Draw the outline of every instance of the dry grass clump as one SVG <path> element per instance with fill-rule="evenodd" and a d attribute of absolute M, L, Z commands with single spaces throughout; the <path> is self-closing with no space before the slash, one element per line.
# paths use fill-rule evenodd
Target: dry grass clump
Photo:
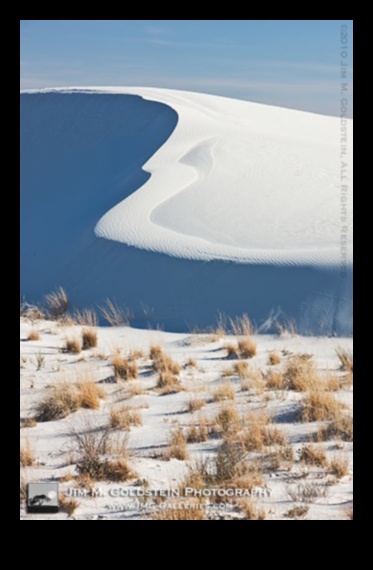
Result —
<path fill-rule="evenodd" d="M 21 424 L 20 427 L 23 428 L 31 428 L 36 427 L 37 423 L 34 417 L 28 417 L 21 420 Z"/>
<path fill-rule="evenodd" d="M 86 350 L 97 347 L 98 339 L 97 332 L 92 328 L 85 328 L 82 333 L 82 350 Z"/>
<path fill-rule="evenodd" d="M 286 387 L 288 389 L 300 392 L 318 389 L 320 386 L 320 379 L 317 373 L 315 365 L 312 359 L 307 355 L 296 355 L 289 360 L 284 372 Z"/>
<path fill-rule="evenodd" d="M 37 306 L 38 305 L 32 305 L 25 302 L 24 303 L 21 299 L 20 310 L 20 317 L 24 317 L 32 322 L 39 320 L 42 320 L 46 318 L 46 316 L 42 308 Z"/>
<path fill-rule="evenodd" d="M 262 430 L 262 435 L 263 445 L 266 447 L 275 446 L 279 446 L 283 447 L 286 446 L 286 437 L 282 431 L 276 427 L 269 427 L 263 426 L 261 432 Z"/>
<path fill-rule="evenodd" d="M 67 513 L 68 516 L 72 516 L 72 515 L 79 506 L 81 504 L 74 498 L 72 498 L 68 497 L 62 493 L 59 496 L 59 502 L 60 510 L 63 512 Z"/>
<path fill-rule="evenodd" d="M 253 339 L 249 336 L 237 340 L 239 341 L 236 347 L 234 344 L 229 343 L 224 347 L 227 352 L 227 359 L 237 359 L 235 360 L 244 359 L 249 359 L 254 357 L 257 353 L 257 346 Z"/>
<path fill-rule="evenodd" d="M 281 359 L 280 355 L 276 352 L 273 351 L 269 353 L 268 358 L 268 364 L 272 366 L 277 365 L 281 363 Z"/>
<path fill-rule="evenodd" d="M 51 421 L 62 419 L 81 408 L 98 409 L 100 404 L 100 398 L 105 398 L 105 391 L 93 381 L 87 380 L 74 384 L 66 382 L 62 382 L 50 388 L 49 392 L 41 402 L 37 405 L 35 419 L 40 422 Z"/>
<path fill-rule="evenodd" d="M 81 352 L 82 348 L 82 347 L 78 339 L 74 338 L 67 338 L 65 342 L 65 346 L 64 351 L 70 353 L 77 354 Z"/>
<path fill-rule="evenodd" d="M 26 503 L 27 499 L 28 491 L 28 481 L 23 477 L 21 477 L 20 480 L 20 504 L 22 504 Z"/>
<path fill-rule="evenodd" d="M 195 412 L 200 410 L 206 405 L 205 401 L 199 398 L 194 397 L 189 400 L 187 409 L 189 413 L 195 413 Z"/>
<path fill-rule="evenodd" d="M 331 421 L 328 425 L 323 427 L 319 429 L 318 435 L 319 441 L 326 441 L 334 439 L 339 439 L 343 441 L 352 442 L 353 440 L 353 419 L 351 415 L 342 415 Z"/>
<path fill-rule="evenodd" d="M 338 401 L 333 395 L 327 392 L 312 391 L 304 397 L 301 402 L 300 417 L 301 421 L 305 422 L 322 421 L 340 419 L 346 406 Z"/>
<path fill-rule="evenodd" d="M 61 382 L 60 384 L 51 387 L 49 392 L 43 400 L 36 406 L 36 420 L 42 422 L 59 420 L 78 410 L 81 405 L 81 395 L 77 385 L 66 382 Z"/>
<path fill-rule="evenodd" d="M 234 404 L 229 403 L 222 406 L 215 418 L 215 423 L 217 430 L 225 436 L 231 436 L 237 433 L 242 425 L 242 420 L 236 407 Z"/>
<path fill-rule="evenodd" d="M 228 483 L 232 488 L 236 488 L 251 491 L 258 487 L 265 487 L 264 478 L 262 466 L 256 461 L 247 461 L 245 464 L 245 455 L 242 467 L 243 474 L 235 477 Z"/>
<path fill-rule="evenodd" d="M 286 438 L 282 431 L 275 427 L 268 426 L 270 419 L 265 413 L 254 414 L 256 415 L 251 414 L 246 418 L 247 422 L 243 430 L 239 433 L 239 438 L 246 451 L 262 451 L 264 447 L 275 446 L 280 446 L 282 447 L 286 445 Z"/>
<path fill-rule="evenodd" d="M 36 356 L 36 367 L 37 371 L 41 370 L 44 366 L 45 364 L 45 356 L 39 352 Z"/>
<path fill-rule="evenodd" d="M 168 394 L 172 394 L 180 391 L 183 389 L 178 378 L 170 371 L 166 371 L 164 372 L 160 372 L 158 376 L 157 388 L 159 389 L 161 394 L 165 395 Z"/>
<path fill-rule="evenodd" d="M 230 326 L 234 335 L 238 337 L 245 336 L 250 337 L 253 333 L 253 328 L 250 320 L 247 314 L 243 314 L 242 317 L 238 317 L 234 319 L 230 319 Z"/>
<path fill-rule="evenodd" d="M 100 460 L 100 462 L 96 464 L 96 468 L 93 470 L 92 479 L 97 480 L 103 480 L 115 482 L 124 482 L 137 476 L 136 472 L 134 472 L 125 458 L 113 460 Z M 80 473 L 84 474 L 84 469 L 81 462 L 77 466 Z"/>
<path fill-rule="evenodd" d="M 299 457 L 300 461 L 308 465 L 320 467 L 326 467 L 328 463 L 325 451 L 322 447 L 318 447 L 312 444 L 302 447 Z"/>
<path fill-rule="evenodd" d="M 264 508 L 258 508 L 251 499 L 243 499 L 240 503 L 240 509 L 244 514 L 244 520 L 266 520 L 266 515 Z"/>
<path fill-rule="evenodd" d="M 206 520 L 204 513 L 202 509 L 194 508 L 177 508 L 176 503 L 174 508 L 162 509 L 158 511 L 154 511 L 151 515 L 151 520 Z"/>
<path fill-rule="evenodd" d="M 78 459 L 76 466 L 79 476 L 82 481 L 104 481 L 123 482 L 138 476 L 129 465 L 126 439 L 123 439 L 115 446 L 110 438 L 111 434 L 110 430 L 106 428 L 97 429 L 97 426 L 86 423 L 87 424 L 79 425 L 72 429 L 72 435 L 77 445 Z M 107 459 L 107 454 L 114 454 L 118 457 L 111 459 Z"/>
<path fill-rule="evenodd" d="M 68 298 L 66 291 L 60 286 L 57 290 L 45 296 L 45 301 L 49 315 L 52 319 L 58 319 L 66 313 L 69 305 Z"/>
<path fill-rule="evenodd" d="M 254 357 L 257 353 L 257 346 L 256 344 L 250 336 L 247 337 L 239 340 L 238 343 L 238 348 L 240 357 L 244 359 L 249 359 Z"/>
<path fill-rule="evenodd" d="M 145 355 L 144 351 L 143 351 L 139 349 L 135 349 L 131 350 L 129 355 L 128 358 L 129 360 L 134 361 L 132 360 L 137 360 L 145 358 L 146 355 Z"/>
<path fill-rule="evenodd" d="M 249 379 L 250 377 L 250 368 L 247 362 L 244 362 L 240 361 L 233 365 L 232 370 L 235 375 L 242 379 Z"/>
<path fill-rule="evenodd" d="M 129 383 L 126 387 L 126 395 L 129 399 L 135 396 L 143 395 L 147 393 L 145 389 L 141 387 L 142 386 L 138 383 Z"/>
<path fill-rule="evenodd" d="M 283 445 L 285 446 L 280 446 L 273 452 L 268 455 L 265 459 L 268 461 L 270 470 L 277 470 L 283 468 L 288 469 L 286 470 L 291 471 L 295 462 L 295 455 L 293 447 L 290 445 Z"/>
<path fill-rule="evenodd" d="M 264 447 L 275 446 L 275 445 L 282 446 L 286 446 L 286 438 L 282 432 L 278 428 L 272 427 L 262 426 L 259 424 L 252 424 L 245 429 L 240 435 L 240 439 L 247 451 L 262 451 Z"/>
<path fill-rule="evenodd" d="M 150 347 L 149 356 L 150 359 L 155 361 L 161 358 L 162 358 L 163 354 L 164 354 L 163 350 L 160 345 L 153 345 Z"/>
<path fill-rule="evenodd" d="M 347 520 L 353 520 L 353 508 L 351 508 L 347 510 L 346 514 L 347 516 Z"/>
<path fill-rule="evenodd" d="M 214 483 L 219 485 L 233 481 L 246 475 L 249 470 L 248 455 L 242 443 L 230 438 L 224 441 L 218 448 L 218 452 L 213 462 Z"/>
<path fill-rule="evenodd" d="M 230 343 L 224 347 L 227 352 L 227 359 L 231 360 L 235 359 L 238 360 L 239 358 L 239 352 L 238 347 Z"/>
<path fill-rule="evenodd" d="M 186 437 L 188 443 L 199 443 L 207 441 L 209 435 L 210 429 L 210 425 L 208 421 L 203 416 L 199 416 L 196 423 L 191 424 L 188 428 Z"/>
<path fill-rule="evenodd" d="M 197 364 L 198 365 L 196 360 L 192 358 L 190 358 L 184 363 L 183 368 L 188 369 L 186 368 L 190 368 L 194 369 L 197 368 Z"/>
<path fill-rule="evenodd" d="M 303 518 L 308 514 L 309 510 L 309 506 L 307 505 L 299 505 L 292 508 L 283 515 L 287 518 L 295 518 L 295 519 L 299 518 Z"/>
<path fill-rule="evenodd" d="M 36 329 L 32 329 L 28 335 L 27 338 L 28 341 L 36 341 L 40 340 L 40 332 Z"/>
<path fill-rule="evenodd" d="M 187 440 L 180 425 L 171 432 L 171 433 L 168 445 L 168 448 L 164 457 L 169 460 L 173 458 L 181 461 L 185 461 L 189 458 L 189 454 L 187 448 Z"/>
<path fill-rule="evenodd" d="M 181 369 L 180 365 L 171 359 L 162 349 L 158 344 L 151 347 L 149 356 L 153 361 L 153 368 L 158 374 L 158 378 L 157 387 L 163 395 L 173 393 L 182 390 L 178 376 Z"/>
<path fill-rule="evenodd" d="M 343 377 L 335 375 L 329 375 L 325 380 L 324 386 L 326 390 L 327 391 L 332 392 L 336 392 L 343 388 L 344 384 L 345 384 L 345 380 Z"/>
<path fill-rule="evenodd" d="M 93 381 L 89 380 L 85 380 L 78 383 L 77 386 L 79 391 L 80 399 L 80 407 L 90 409 L 98 409 L 100 405 L 100 399 L 104 399 L 106 395 L 104 389 Z"/>
<path fill-rule="evenodd" d="M 220 385 L 214 392 L 213 396 L 213 400 L 216 402 L 227 400 L 234 400 L 235 398 L 235 391 L 233 385 L 229 382 L 225 382 L 225 383 Z"/>
<path fill-rule="evenodd" d="M 217 455 L 213 458 L 199 459 L 194 461 L 180 487 L 180 492 L 183 493 L 186 488 L 201 489 L 214 487 L 212 488 L 234 488 L 251 491 L 255 488 L 264 485 L 263 476 L 263 470 L 257 461 L 248 461 L 248 455 L 241 443 L 228 439 L 219 446 Z M 212 501 L 222 502 L 225 498 L 216 496 Z"/>
<path fill-rule="evenodd" d="M 348 458 L 339 456 L 338 455 L 334 455 L 331 460 L 328 467 L 330 472 L 334 475 L 339 479 L 343 477 L 348 475 L 349 471 L 349 463 Z"/>
<path fill-rule="evenodd" d="M 35 461 L 35 457 L 30 442 L 26 439 L 20 446 L 20 463 L 21 467 L 29 467 L 33 465 Z"/>
<path fill-rule="evenodd" d="M 180 373 L 181 369 L 180 365 L 171 359 L 172 358 L 162 351 L 153 359 L 153 367 L 156 372 L 161 373 L 169 372 L 176 376 Z"/>
<path fill-rule="evenodd" d="M 285 338 L 297 336 L 297 326 L 294 320 L 288 318 L 284 318 L 281 323 L 279 321 L 276 323 L 277 333 L 281 338 Z"/>
<path fill-rule="evenodd" d="M 278 371 L 270 370 L 266 376 L 266 378 L 265 376 L 267 388 L 270 390 L 284 390 L 286 387 L 286 381 L 285 376 L 282 372 Z"/>
<path fill-rule="evenodd" d="M 127 359 L 116 353 L 112 360 L 112 365 L 114 372 L 116 378 L 127 381 L 128 380 L 138 379 L 138 369 L 136 361 L 132 361 Z"/>
<path fill-rule="evenodd" d="M 123 406 L 120 408 L 111 408 L 110 412 L 109 423 L 110 428 L 117 429 L 123 429 L 129 432 L 132 426 L 141 426 L 143 422 L 141 412 L 139 409 L 134 409 L 129 406 Z"/>
<path fill-rule="evenodd" d="M 132 319 L 132 315 L 129 309 L 120 306 L 116 303 L 106 298 L 104 305 L 99 307 L 99 311 L 100 311 L 104 319 L 108 322 L 110 326 L 128 326 Z"/>
<path fill-rule="evenodd" d="M 73 316 L 74 321 L 78 324 L 84 326 L 91 328 L 98 326 L 98 320 L 96 312 L 94 310 L 85 308 L 81 311 L 75 310 Z"/>
<path fill-rule="evenodd" d="M 341 369 L 346 371 L 349 372 L 353 372 L 353 358 L 352 354 L 348 351 L 342 348 L 337 348 L 336 352 L 341 364 Z"/>

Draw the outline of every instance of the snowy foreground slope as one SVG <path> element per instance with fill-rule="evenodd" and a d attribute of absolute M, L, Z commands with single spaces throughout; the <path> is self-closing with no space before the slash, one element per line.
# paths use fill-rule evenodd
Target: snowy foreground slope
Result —
<path fill-rule="evenodd" d="M 351 260 L 348 251 L 347 274 L 341 271 L 341 235 L 346 223 L 341 221 L 341 174 L 340 119 L 201 94 L 146 88 L 92 88 L 27 92 L 21 94 L 21 290 L 28 300 L 37 301 L 60 284 L 65 287 L 73 303 L 78 307 L 100 304 L 106 297 L 132 308 L 137 326 L 163 324 L 168 330 L 183 331 L 189 326 L 213 325 L 218 312 L 233 316 L 247 312 L 262 330 L 271 330 L 278 318 L 294 319 L 300 332 L 344 335 L 352 333 L 352 311 Z M 352 159 L 346 155 L 348 166 L 348 201 L 352 196 Z M 349 149 L 352 150 L 352 126 L 349 120 Z M 347 202 L 347 213 L 350 220 L 352 205 Z"/>

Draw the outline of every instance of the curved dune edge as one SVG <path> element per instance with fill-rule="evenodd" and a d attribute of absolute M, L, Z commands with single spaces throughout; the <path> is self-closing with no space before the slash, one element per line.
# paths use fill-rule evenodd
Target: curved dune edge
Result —
<path fill-rule="evenodd" d="M 341 215 L 339 119 L 209 95 L 150 88 L 109 88 L 89 89 L 96 93 L 132 94 L 170 106 L 178 115 L 177 127 L 166 142 L 144 165 L 143 169 L 151 175 L 143 185 L 103 215 L 96 225 L 95 232 L 97 236 L 140 248 L 186 259 L 223 260 L 245 263 L 320 266 L 338 266 L 341 259 Z M 352 224 L 352 185 L 347 195 L 348 224 Z M 349 247 L 347 260 L 351 262 L 351 251 Z M 349 122 L 352 137 L 352 121 Z M 348 173 L 352 184 L 352 172 Z"/>
<path fill-rule="evenodd" d="M 101 305 L 107 297 L 132 309 L 135 327 L 163 327 L 168 330 L 181 331 L 213 325 L 219 312 L 231 317 L 247 312 L 262 331 L 273 331 L 276 319 L 284 317 L 291 319 L 303 334 L 351 335 L 352 331 L 352 287 L 350 258 L 345 273 L 340 271 L 340 202 L 339 183 L 328 165 L 324 165 L 311 180 L 327 183 L 313 186 L 321 191 L 304 193 L 302 200 L 295 200 L 299 187 L 292 188 L 285 194 L 286 204 L 276 202 L 273 188 L 263 174 L 272 162 L 251 161 L 253 154 L 248 154 L 251 166 L 244 176 L 236 178 L 242 159 L 240 153 L 245 137 L 235 140 L 230 135 L 249 123 L 267 157 L 277 157 L 280 138 L 287 149 L 299 147 L 303 136 L 318 161 L 320 145 L 327 160 L 331 145 L 320 128 L 327 121 L 335 134 L 336 119 L 203 95 L 147 89 L 85 89 L 39 91 L 21 98 L 21 291 L 28 301 L 40 301 L 43 295 L 61 285 L 65 287 L 73 305 L 79 308 Z M 248 177 L 252 181 L 257 169 L 260 173 L 262 193 L 243 193 Z M 217 121 L 231 122 L 222 135 L 215 130 Z M 227 170 L 227 153 L 236 168 Z M 272 178 L 282 167 L 281 161 L 271 173 Z M 234 184 L 227 187 L 226 180 L 233 176 Z M 244 120 L 244 114 L 249 107 L 251 115 Z"/>
<path fill-rule="evenodd" d="M 340 150 L 335 137 L 340 127 L 338 119 L 206 95 L 147 89 L 137 90 L 143 97 L 170 105 L 177 113 L 179 118 L 177 127 L 168 140 L 143 167 L 152 175 L 140 189 L 105 215 L 96 226 L 96 235 L 134 246 L 183 258 L 206 260 L 218 259 L 246 263 L 274 264 L 337 265 L 340 261 L 340 183 L 338 176 L 340 165 Z M 349 206 L 349 222 L 353 221 L 351 200 Z M 347 198 L 353 198 L 351 188 Z"/>

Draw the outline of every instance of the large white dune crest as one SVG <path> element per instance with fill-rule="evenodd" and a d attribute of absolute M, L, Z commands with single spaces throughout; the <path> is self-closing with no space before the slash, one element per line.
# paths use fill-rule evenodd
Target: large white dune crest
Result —
<path fill-rule="evenodd" d="M 352 330 L 351 239 L 352 227 L 352 121 L 348 121 L 348 154 L 341 156 L 341 120 L 335 118 L 208 95 L 161 89 L 108 87 L 34 91 L 21 94 L 21 288 L 26 297 L 36 300 L 57 285 L 64 284 L 76 306 L 101 303 L 107 297 L 132 306 L 137 324 L 161 324 L 179 331 L 190 325 L 211 325 L 219 311 L 232 316 L 247 311 L 263 330 L 271 330 L 277 318 L 285 315 L 295 321 L 301 333 L 350 334 Z M 341 194 L 342 159 L 347 165 L 348 193 Z M 347 258 L 340 241 L 348 236 Z"/>

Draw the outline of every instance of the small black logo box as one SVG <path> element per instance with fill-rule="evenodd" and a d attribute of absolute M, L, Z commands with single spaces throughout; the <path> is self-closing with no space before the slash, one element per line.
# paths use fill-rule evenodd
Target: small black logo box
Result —
<path fill-rule="evenodd" d="M 28 513 L 42 514 L 47 513 L 55 513 L 59 512 L 59 504 L 58 483 L 30 483 L 28 486 L 27 509 Z"/>

